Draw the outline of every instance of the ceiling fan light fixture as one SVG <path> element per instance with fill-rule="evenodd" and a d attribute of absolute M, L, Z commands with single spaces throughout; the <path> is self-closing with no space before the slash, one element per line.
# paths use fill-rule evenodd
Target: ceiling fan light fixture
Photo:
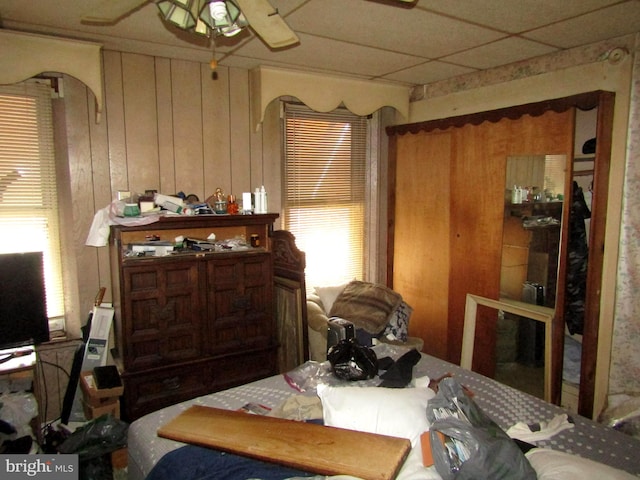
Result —
<path fill-rule="evenodd" d="M 221 34 L 227 37 L 235 36 L 236 35 L 242 31 L 242 29 L 247 25 L 241 25 L 237 22 L 232 25 L 225 27 L 220 28 L 219 30 Z"/>
<path fill-rule="evenodd" d="M 193 32 L 200 35 L 208 37 L 212 36 L 211 35 L 211 31 L 206 23 L 204 22 L 198 17 L 196 20 L 196 24 L 193 28 Z"/>
<path fill-rule="evenodd" d="M 199 18 L 208 25 L 211 30 L 217 35 L 232 36 L 238 34 L 244 27 L 248 26 L 248 22 L 236 4 L 230 0 L 205 0 L 200 11 Z"/>
<path fill-rule="evenodd" d="M 209 4 L 209 9 L 210 15 L 213 20 L 216 24 L 226 22 L 228 14 L 226 6 L 223 1 L 214 1 Z"/>
<path fill-rule="evenodd" d="M 197 17 L 193 15 L 192 10 L 194 10 L 194 4 L 197 3 L 196 0 L 161 0 L 156 3 L 161 13 L 164 20 L 173 24 L 183 29 L 187 30 L 195 27 L 197 22 Z"/>

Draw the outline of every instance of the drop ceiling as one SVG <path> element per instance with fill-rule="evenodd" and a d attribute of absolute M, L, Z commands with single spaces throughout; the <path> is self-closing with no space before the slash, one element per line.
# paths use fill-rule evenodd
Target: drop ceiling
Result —
<path fill-rule="evenodd" d="M 271 51 L 249 28 L 236 37 L 206 40 L 167 25 L 159 17 L 157 7 L 150 1 L 113 25 L 89 25 L 80 23 L 80 16 L 90 11 L 99 0 L 0 0 L 0 25 L 5 28 L 100 42 L 106 49 L 208 62 L 214 57 L 224 66 L 250 69 L 262 65 L 385 81 L 409 85 L 421 85 L 460 75 L 504 65 L 633 33 L 640 32 L 640 0 L 419 0 L 410 8 L 402 8 L 402 2 L 391 0 L 270 0 L 272 4 L 300 39 L 299 45 Z"/>

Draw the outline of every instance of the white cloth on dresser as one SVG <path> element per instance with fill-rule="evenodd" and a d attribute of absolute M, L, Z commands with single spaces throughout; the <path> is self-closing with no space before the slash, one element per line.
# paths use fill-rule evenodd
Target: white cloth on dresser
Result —
<path fill-rule="evenodd" d="M 160 217 L 158 214 L 135 217 L 126 217 L 118 215 L 118 211 L 124 209 L 124 202 L 120 201 L 114 201 L 106 207 L 97 211 L 94 216 L 85 244 L 87 246 L 102 247 L 108 245 L 110 230 L 110 226 L 118 224 L 128 226 L 147 225 L 158 221 Z"/>

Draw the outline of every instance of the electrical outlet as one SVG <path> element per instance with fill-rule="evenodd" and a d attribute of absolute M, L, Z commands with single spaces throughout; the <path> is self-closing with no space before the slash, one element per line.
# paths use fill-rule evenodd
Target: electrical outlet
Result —
<path fill-rule="evenodd" d="M 65 323 L 64 318 L 60 317 L 52 319 L 49 320 L 49 330 L 52 331 L 60 331 L 64 330 L 65 326 Z"/>

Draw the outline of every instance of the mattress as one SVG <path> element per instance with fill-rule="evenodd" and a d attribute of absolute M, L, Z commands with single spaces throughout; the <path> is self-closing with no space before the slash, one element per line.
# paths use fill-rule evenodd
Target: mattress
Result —
<path fill-rule="evenodd" d="M 128 444 L 129 464 L 129 478 L 133 480 L 143 480 L 163 455 L 184 445 L 182 443 L 158 437 L 156 433 L 158 428 L 168 422 L 191 405 L 199 405 L 230 409 L 238 409 L 248 403 L 255 403 L 274 408 L 282 404 L 288 397 L 301 393 L 292 387 L 282 374 L 180 403 L 149 414 L 130 424 Z M 504 431 L 520 421 L 529 424 L 550 420 L 557 415 L 568 412 L 561 408 L 483 376 L 437 358 L 423 354 L 414 369 L 414 378 L 426 375 L 433 379 L 449 373 L 474 393 L 474 400 Z M 548 439 L 535 442 L 536 446 L 548 448 L 584 457 L 628 472 L 640 477 L 640 440 L 580 416 L 570 414 L 575 427 L 562 431 Z M 397 357 L 403 353 L 401 349 L 385 346 L 390 351 L 377 353 L 379 357 L 386 354 Z M 308 389 L 304 395 L 315 395 L 314 389 Z"/>

